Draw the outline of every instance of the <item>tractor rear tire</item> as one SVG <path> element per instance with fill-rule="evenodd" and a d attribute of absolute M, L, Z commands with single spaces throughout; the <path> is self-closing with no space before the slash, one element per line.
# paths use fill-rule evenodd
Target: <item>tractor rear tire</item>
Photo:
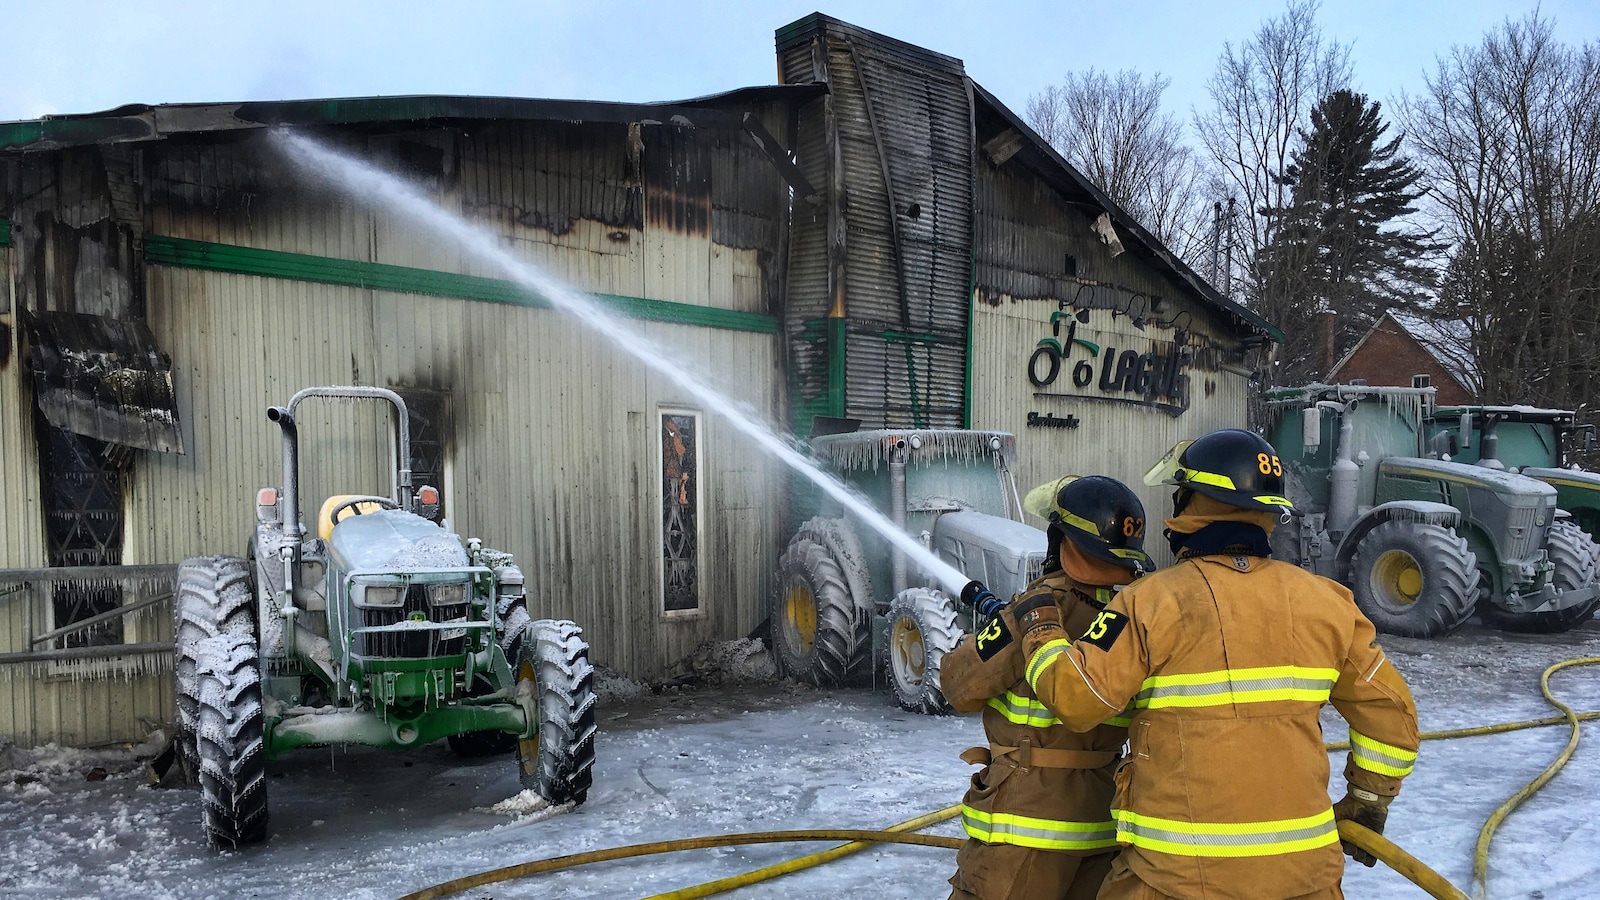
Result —
<path fill-rule="evenodd" d="M 1555 587 L 1564 591 L 1588 586 L 1595 580 L 1597 547 L 1590 537 L 1575 524 L 1567 521 L 1557 521 L 1549 530 L 1546 547 L 1550 561 L 1554 566 L 1552 581 Z M 1592 618 L 1600 604 L 1599 597 L 1571 607 L 1551 612 L 1511 613 L 1494 606 L 1491 600 L 1480 605 L 1480 615 L 1485 625 L 1507 631 L 1527 633 L 1556 633 L 1568 631 Z"/>
<path fill-rule="evenodd" d="M 179 565 L 172 605 L 174 622 L 175 702 L 180 761 L 189 782 L 198 776 L 200 762 L 196 740 L 200 716 L 199 681 L 195 656 L 202 641 L 225 634 L 245 635 L 255 640 L 256 601 L 249 564 L 244 559 L 228 556 L 188 558 Z"/>
<path fill-rule="evenodd" d="M 195 656 L 200 716 L 196 736 L 199 756 L 204 828 L 212 848 L 231 851 L 264 840 L 268 834 L 268 817 L 264 718 L 258 645 L 253 634 L 223 633 L 199 643 Z"/>
<path fill-rule="evenodd" d="M 859 606 L 852 597 L 846 574 L 845 564 L 829 547 L 803 532 L 792 539 L 779 564 L 779 587 L 769 612 L 774 653 L 781 673 L 824 687 L 852 685 L 863 681 L 870 675 L 872 649 L 870 608 Z"/>
<path fill-rule="evenodd" d="M 1429 524 L 1391 520 L 1378 525 L 1359 540 L 1351 565 L 1350 578 L 1356 604 L 1381 632 L 1410 637 L 1432 638 L 1447 634 L 1461 625 L 1472 613 L 1478 597 L 1480 576 L 1476 558 L 1464 539 L 1448 528 Z"/>
<path fill-rule="evenodd" d="M 946 715 L 953 711 L 942 692 L 939 676 L 943 656 L 955 648 L 963 635 L 957 620 L 954 601 L 940 590 L 918 587 L 904 590 L 891 601 L 886 621 L 887 635 L 889 681 L 897 703 L 909 711 L 932 715 Z"/>
<path fill-rule="evenodd" d="M 538 707 L 538 732 L 531 738 L 516 741 L 519 778 L 524 788 L 533 789 L 550 804 L 583 804 L 592 785 L 592 771 L 595 760 L 595 697 L 592 690 L 592 668 L 588 660 L 588 645 L 582 638 L 582 629 L 573 622 L 561 620 L 536 620 L 531 623 L 528 639 L 523 641 L 515 669 L 519 698 L 531 691 Z"/>

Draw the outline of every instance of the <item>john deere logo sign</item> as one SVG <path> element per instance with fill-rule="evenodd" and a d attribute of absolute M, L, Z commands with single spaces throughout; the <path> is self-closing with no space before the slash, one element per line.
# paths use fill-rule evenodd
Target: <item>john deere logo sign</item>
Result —
<path fill-rule="evenodd" d="M 1052 336 L 1040 339 L 1027 364 L 1027 374 L 1039 398 L 1055 397 L 1131 404 L 1158 409 L 1172 416 L 1179 416 L 1189 407 L 1188 350 L 1172 342 L 1108 335 L 1102 343 L 1079 335 L 1080 322 L 1066 311 L 1055 311 L 1050 318 Z"/>

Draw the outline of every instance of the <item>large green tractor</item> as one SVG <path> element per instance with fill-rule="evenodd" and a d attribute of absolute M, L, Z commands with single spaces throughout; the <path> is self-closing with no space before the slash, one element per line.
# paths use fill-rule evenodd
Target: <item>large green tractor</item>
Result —
<path fill-rule="evenodd" d="M 1527 406 L 1456 406 L 1436 408 L 1428 423 L 1428 438 L 1435 440 L 1443 434 L 1453 461 L 1498 468 L 1507 468 L 1551 485 L 1556 489 L 1559 508 L 1568 512 L 1591 538 L 1600 535 L 1600 474 L 1568 468 L 1572 453 L 1595 449 L 1594 425 L 1577 425 L 1574 411 L 1535 408 Z"/>
<path fill-rule="evenodd" d="M 200 781 L 204 829 L 214 848 L 231 849 L 263 840 L 268 833 L 266 762 L 300 746 L 344 743 L 405 750 L 444 738 L 461 755 L 515 751 L 520 781 L 552 803 L 582 803 L 591 785 L 595 727 L 592 673 L 580 627 L 570 621 L 532 620 L 527 612 L 523 576 L 509 555 L 460 538 L 434 522 L 440 501 L 435 487 L 412 489 L 407 412 L 403 399 L 391 391 L 369 387 L 316 387 L 303 390 L 267 415 L 282 430 L 283 486 L 258 492 L 255 527 L 246 558 L 219 556 L 187 559 L 180 565 L 174 605 L 177 707 L 181 758 Z M 393 406 L 395 460 L 393 496 L 347 495 L 328 498 L 314 519 L 301 516 L 297 407 L 311 397 L 384 400 Z"/>
<path fill-rule="evenodd" d="M 1434 412 L 1434 389 L 1348 385 L 1314 385 L 1268 393 L 1269 438 L 1278 450 L 1290 495 L 1303 514 L 1274 534 L 1275 554 L 1350 586 L 1360 607 L 1381 631 L 1426 638 L 1451 631 L 1476 611 L 1492 626 L 1538 632 L 1566 630 L 1592 614 L 1600 589 L 1595 582 L 1596 556 L 1587 536 L 1568 520 L 1558 520 L 1556 489 L 1545 482 L 1500 469 L 1449 460 L 1447 442 L 1429 436 L 1428 423 Z"/>

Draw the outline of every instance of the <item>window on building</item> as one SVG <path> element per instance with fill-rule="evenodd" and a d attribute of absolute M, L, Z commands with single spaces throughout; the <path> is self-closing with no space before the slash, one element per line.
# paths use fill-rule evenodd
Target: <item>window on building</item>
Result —
<path fill-rule="evenodd" d="M 699 452 L 700 418 L 698 413 L 685 411 L 663 411 L 660 416 L 663 606 L 667 614 L 699 610 L 701 604 L 699 559 L 700 539 L 700 457 Z"/>
<path fill-rule="evenodd" d="M 48 562 L 51 567 L 119 566 L 123 539 L 122 474 L 129 450 L 53 426 L 40 417 L 36 422 L 40 451 L 40 467 Z M 114 579 L 87 577 L 56 582 L 51 601 L 54 629 L 66 626 L 121 607 L 123 594 Z M 57 647 L 103 646 L 124 642 L 121 617 L 59 637 Z"/>
<path fill-rule="evenodd" d="M 450 432 L 448 394 L 437 391 L 407 389 L 397 391 L 406 403 L 408 415 L 412 479 L 413 486 L 431 485 L 440 491 L 440 519 L 448 515 L 445 479 Z"/>

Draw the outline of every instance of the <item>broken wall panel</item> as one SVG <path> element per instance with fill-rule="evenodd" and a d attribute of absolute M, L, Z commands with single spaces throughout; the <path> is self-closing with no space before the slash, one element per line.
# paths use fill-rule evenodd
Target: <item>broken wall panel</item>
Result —
<path fill-rule="evenodd" d="M 121 319 L 67 312 L 37 312 L 26 316 L 36 401 L 43 415 L 53 426 L 114 444 L 162 452 L 184 452 L 172 384 L 170 359 L 160 350 L 148 326 L 139 319 Z"/>

